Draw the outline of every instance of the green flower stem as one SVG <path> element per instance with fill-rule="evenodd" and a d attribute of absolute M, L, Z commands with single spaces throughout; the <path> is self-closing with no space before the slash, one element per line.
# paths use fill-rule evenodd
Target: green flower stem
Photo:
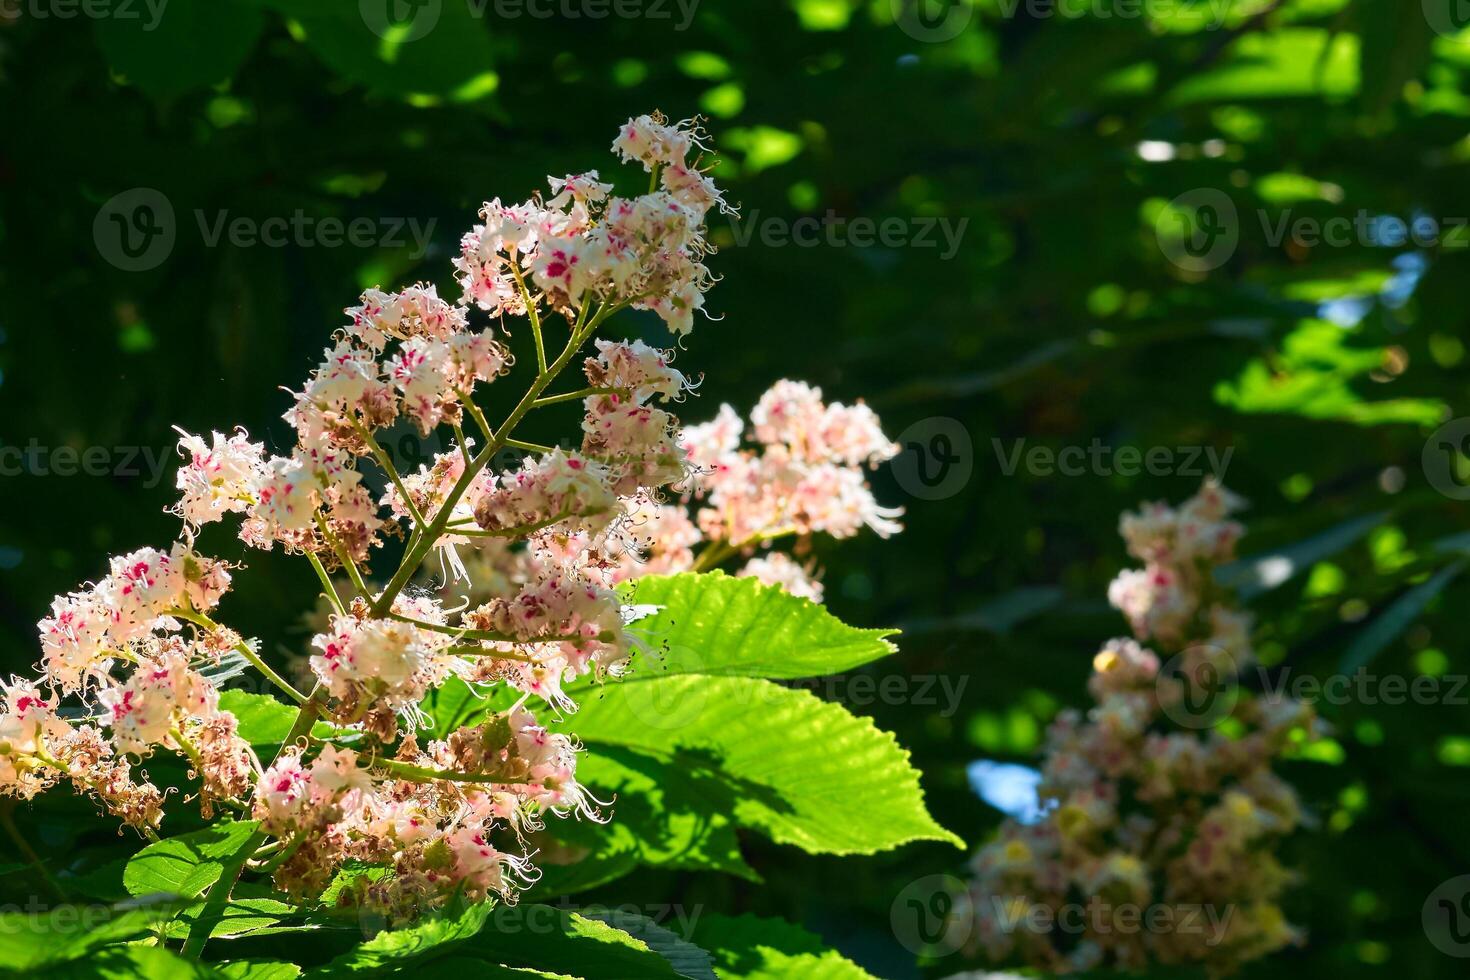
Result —
<path fill-rule="evenodd" d="M 283 740 L 271 764 L 278 760 L 286 748 L 304 736 L 308 735 L 312 727 L 320 717 L 322 707 L 321 700 L 321 687 L 319 683 L 304 701 L 291 728 Z"/>
<path fill-rule="evenodd" d="M 456 535 L 486 537 L 505 537 L 514 538 L 524 536 L 557 524 L 573 516 L 590 517 L 602 511 L 592 511 L 578 516 L 571 511 L 565 511 L 557 515 L 539 522 L 502 529 L 488 530 L 473 528 L 461 528 L 452 526 L 446 530 L 450 533 Z"/>
<path fill-rule="evenodd" d="M 348 414 L 347 419 L 354 429 L 363 439 L 379 465 L 386 473 L 397 490 L 405 508 L 408 512 L 416 527 L 422 527 L 425 522 L 404 485 L 401 477 L 391 459 L 378 443 L 372 433 L 355 418 Z"/>
<path fill-rule="evenodd" d="M 453 646 L 442 652 L 453 656 L 468 657 L 481 656 L 496 659 L 510 660 L 533 664 L 542 662 L 535 658 L 521 654 L 497 650 L 488 650 L 482 647 L 474 646 Z"/>
<path fill-rule="evenodd" d="M 543 397 L 536 400 L 533 407 L 538 408 L 561 403 L 580 400 L 599 395 L 617 395 L 629 400 L 632 396 L 631 390 L 623 388 L 609 387 L 589 387 L 577 391 Z"/>
<path fill-rule="evenodd" d="M 292 685 L 278 674 L 242 641 L 234 644 L 234 649 L 269 680 L 299 704 L 303 704 L 308 699 Z M 222 628 L 206 615 L 190 610 L 175 608 L 167 611 L 167 615 L 175 616 L 186 620 L 212 632 L 218 631 Z"/>
<path fill-rule="evenodd" d="M 415 619 L 395 613 L 389 613 L 387 618 L 412 625 L 427 630 L 461 638 L 492 642 L 502 642 L 520 644 L 531 644 L 561 642 L 569 642 L 574 643 L 590 639 L 606 642 L 615 639 L 612 633 L 603 632 L 592 638 L 563 635 L 552 635 L 523 638 L 491 631 L 471 629 L 432 623 Z"/>
<path fill-rule="evenodd" d="M 314 553 L 308 552 L 306 554 L 323 587 L 323 593 L 339 614 L 345 612 L 345 608 L 323 565 Z"/>
<path fill-rule="evenodd" d="M 276 869 L 290 859 L 304 844 L 309 836 L 303 833 L 292 838 L 291 842 L 259 866 L 251 867 L 252 871 L 265 875 L 273 874 Z"/>
<path fill-rule="evenodd" d="M 450 770 L 439 770 L 386 759 L 378 759 L 371 762 L 369 766 L 378 768 L 401 779 L 416 782 L 445 781 L 507 785 L 525 783 L 525 779 L 510 778 L 484 773 L 467 773 Z"/>
<path fill-rule="evenodd" d="M 191 925 L 182 952 L 183 956 L 196 960 L 200 958 L 215 925 L 221 921 L 232 891 L 246 863 L 258 848 L 265 842 L 269 835 L 257 829 L 223 865 L 220 877 L 210 889 L 206 902 Z"/>
<path fill-rule="evenodd" d="M 196 747 L 187 738 L 178 727 L 174 726 L 170 730 L 170 734 L 179 746 L 181 751 L 201 775 L 203 766 L 201 757 Z"/>
<path fill-rule="evenodd" d="M 716 541 L 707 546 L 696 558 L 689 570 L 695 572 L 706 571 L 749 547 L 798 533 L 795 527 L 784 527 L 777 529 L 758 533 L 736 544 L 731 544 L 726 541 Z"/>
<path fill-rule="evenodd" d="M 451 424 L 456 437 L 461 457 L 465 465 L 468 466 L 472 463 L 472 458 L 469 453 L 466 437 L 462 427 L 460 423 L 455 422 Z"/>
<path fill-rule="evenodd" d="M 318 511 L 313 515 L 319 530 L 342 564 L 354 586 L 363 597 L 368 595 L 369 591 L 359 569 L 346 550 L 331 532 L 322 514 Z"/>
<path fill-rule="evenodd" d="M 493 439 L 493 430 L 484 414 L 468 393 L 459 391 L 456 387 L 455 392 L 465 410 L 480 429 L 487 441 Z M 460 432 L 461 450 L 465 453 L 463 436 Z M 467 457 L 467 464 L 471 464 L 474 459 Z"/>
<path fill-rule="evenodd" d="M 547 370 L 547 365 L 541 324 L 538 311 L 516 263 L 512 261 L 509 267 L 527 311 L 528 317 L 533 333 L 537 355 L 538 373 L 545 374 Z"/>
<path fill-rule="evenodd" d="M 411 544 L 399 567 L 372 606 L 372 614 L 382 616 L 390 610 L 394 600 L 410 580 L 441 536 L 452 517 L 454 508 L 484 467 L 505 445 L 510 433 L 533 407 L 536 400 L 567 365 L 576 352 L 607 316 L 621 308 L 625 304 L 611 305 L 604 304 L 583 326 L 581 315 L 565 348 L 554 363 L 538 374 L 528 390 L 503 423 L 498 432 L 477 455 L 451 489 L 434 520 L 417 540 Z M 583 314 L 588 309 L 584 301 Z"/>
<path fill-rule="evenodd" d="M 709 570 L 738 552 L 727 541 L 716 541 L 711 543 L 701 551 L 689 569 L 694 572 L 701 572 Z"/>
<path fill-rule="evenodd" d="M 553 452 L 555 447 L 514 439 L 505 439 L 504 444 L 508 447 L 518 449 L 528 452 L 543 454 Z"/>

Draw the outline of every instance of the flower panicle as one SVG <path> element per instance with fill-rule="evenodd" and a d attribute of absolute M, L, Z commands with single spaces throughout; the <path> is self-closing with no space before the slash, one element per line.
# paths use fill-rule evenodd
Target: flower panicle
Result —
<path fill-rule="evenodd" d="M 0 701 L 0 794 L 29 798 L 64 781 L 146 836 L 157 837 L 167 798 L 142 768 L 156 752 L 181 756 L 201 812 L 253 817 L 271 841 L 248 864 L 295 898 L 319 897 L 344 860 L 380 864 L 390 873 L 347 889 L 348 897 L 405 916 L 457 893 L 510 900 L 537 875 L 527 841 L 550 817 L 606 821 L 609 804 L 577 779 L 578 742 L 538 720 L 531 706 L 546 705 L 559 722 L 576 711 L 573 681 L 619 677 L 652 641 L 628 627 L 638 616 L 613 587 L 637 573 L 699 569 L 745 553 L 744 573 L 820 600 L 814 569 L 779 552 L 757 555 L 775 536 L 897 531 L 896 512 L 877 505 L 859 470 L 895 454 L 867 407 L 822 403 L 819 390 L 781 381 L 750 415 L 755 449 L 742 449 L 727 406 L 713 423 L 685 428 L 672 411 L 696 388 L 668 349 L 593 336 L 610 315 L 625 308 L 654 312 L 677 338 L 688 335 L 712 285 L 705 217 L 730 207 L 709 174 L 708 139 L 695 119 L 671 123 L 655 113 L 628 120 L 612 150 L 652 175 L 647 193 L 621 198 L 596 170 L 549 179 L 549 192 L 516 204 L 488 201 L 453 262 L 457 298 L 421 281 L 395 291 L 372 287 L 358 297 L 285 411 L 295 444 L 278 455 L 243 431 L 179 434 L 178 543 L 113 557 L 100 581 L 57 598 L 39 625 L 39 677 L 5 683 Z M 241 569 L 196 550 L 203 527 L 230 522 L 246 546 L 307 557 L 325 600 L 298 671 L 282 676 L 261 657 L 262 645 L 214 619 Z M 216 680 L 223 657 L 245 661 L 300 710 L 294 735 L 272 760 L 260 760 Z M 535 343 L 534 378 L 510 415 L 492 426 L 475 397 L 531 362 L 511 353 L 506 317 L 525 318 Z M 580 432 L 566 449 L 521 441 L 514 430 L 531 411 L 563 405 L 581 408 Z M 453 679 L 470 685 L 496 708 L 435 732 L 434 693 Z M 395 456 L 400 425 L 428 443 L 452 431 L 449 448 L 410 468 Z M 584 389 L 551 395 L 547 389 L 590 340 Z M 422 587 L 427 557 L 436 550 L 464 594 Z M 371 570 L 390 536 L 404 539 L 403 561 L 385 584 Z M 62 710 L 62 698 L 81 701 L 81 712 Z"/>
<path fill-rule="evenodd" d="M 1040 813 L 1026 819 L 1011 818 L 971 861 L 970 947 L 996 961 L 1018 959 L 1053 974 L 1108 967 L 1137 971 L 1159 964 L 1199 964 L 1217 975 L 1303 938 L 1283 915 L 1278 899 L 1291 879 L 1275 855 L 1275 845 L 1304 821 L 1297 794 L 1272 768 L 1296 738 L 1320 733 L 1312 708 L 1289 698 L 1256 698 L 1235 688 L 1236 674 L 1252 659 L 1250 618 L 1214 580 L 1214 570 L 1231 559 L 1244 528 L 1230 517 L 1244 502 L 1210 481 L 1178 508 L 1155 502 L 1123 517 L 1119 528 L 1130 553 L 1146 567 L 1121 573 L 1109 589 L 1109 600 L 1127 617 L 1135 636 L 1110 640 L 1094 655 L 1088 689 L 1096 703 L 1088 712 L 1061 711 L 1046 735 L 1039 789 Z M 1018 926 L 1016 912 L 1042 907 L 1061 914 L 1081 895 L 1088 908 L 1081 937 Z M 1177 924 L 1205 909 L 1219 928 L 1119 928 L 1119 924 L 1144 909 L 1156 920 Z M 1218 726 L 1227 713 L 1241 731 L 1228 734 Z M 1143 643 L 1173 654 L 1166 659 Z"/>

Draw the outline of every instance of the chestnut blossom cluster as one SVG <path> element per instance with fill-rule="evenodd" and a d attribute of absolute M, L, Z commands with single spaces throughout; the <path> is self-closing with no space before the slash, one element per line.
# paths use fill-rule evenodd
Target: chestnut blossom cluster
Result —
<path fill-rule="evenodd" d="M 207 752 L 215 764 L 203 777 L 199 795 L 207 813 L 215 799 L 234 799 L 247 790 L 255 761 L 248 745 L 235 734 L 235 717 L 219 709 L 219 692 L 203 673 L 233 647 L 249 648 L 229 630 L 198 631 L 190 623 L 204 621 L 230 587 L 232 574 L 226 563 L 197 554 L 187 538 L 166 551 L 146 548 L 111 559 L 109 574 L 83 590 L 57 597 L 39 627 L 42 655 L 39 684 L 15 679 L 5 686 L 4 710 L 0 712 L 0 793 L 28 798 L 64 780 L 139 831 L 150 832 L 161 822 L 164 793 L 128 761 L 128 756 L 148 756 L 157 746 L 187 754 Z M 89 709 L 81 716 L 59 710 L 60 698 L 68 695 L 80 697 Z"/>
<path fill-rule="evenodd" d="M 1197 616 L 1231 615 L 1226 607 L 1211 606 L 1211 572 L 1215 566 L 1230 560 L 1244 528 L 1227 516 L 1240 507 L 1240 500 L 1221 487 L 1208 481 L 1200 492 L 1175 509 L 1158 502 L 1144 504 L 1137 513 L 1125 513 L 1120 522 L 1120 530 L 1130 555 L 1144 563 L 1144 568 L 1122 571 L 1109 586 L 1108 600 L 1126 616 L 1135 634 L 1167 646 L 1179 646 Z M 1248 650 L 1230 651 L 1248 657 Z M 1247 643 L 1243 635 L 1233 638 Z"/>
<path fill-rule="evenodd" d="M 820 390 L 802 382 L 782 380 L 762 395 L 750 413 L 748 430 L 759 449 L 741 448 L 742 422 L 731 407 L 723 406 L 714 421 L 685 430 L 684 441 L 698 472 L 692 482 L 692 495 L 702 503 L 696 521 L 707 537 L 739 545 L 790 531 L 799 535 L 822 533 L 844 539 L 867 527 L 884 538 L 900 530 L 897 510 L 879 506 L 863 478 L 862 466 L 873 466 L 896 455 L 899 448 L 883 434 L 877 416 L 864 404 L 824 403 Z"/>
<path fill-rule="evenodd" d="M 1217 975 L 1301 939 L 1277 902 L 1291 877 L 1274 855 L 1275 844 L 1304 821 L 1297 794 L 1271 767 L 1290 745 L 1318 729 L 1310 707 L 1289 699 L 1258 698 L 1234 688 L 1236 672 L 1251 659 L 1250 619 L 1212 579 L 1213 568 L 1231 559 L 1243 528 L 1228 517 L 1241 502 L 1222 488 L 1209 482 L 1179 508 L 1150 503 L 1120 522 L 1129 550 L 1146 568 L 1118 576 L 1109 595 L 1133 626 L 1135 637 L 1109 640 L 1095 657 L 1088 688 L 1096 704 L 1085 714 L 1064 710 L 1048 731 L 1039 793 L 1044 815 L 1033 823 L 1010 818 L 972 860 L 970 944 L 995 961 L 1017 958 L 1051 974 L 1105 968 L 1140 970 L 1154 964 L 1197 964 Z M 1069 903 L 1087 905 L 1083 931 L 1037 927 L 1034 923 L 1064 921 L 1055 917 Z M 1166 927 L 1142 928 L 1137 917 L 1144 913 Z M 1211 697 L 1228 699 L 1212 715 Z M 1031 913 L 1039 907 L 1052 913 L 1044 921 Z"/>
<path fill-rule="evenodd" d="M 551 193 L 516 204 L 487 203 L 454 264 L 461 295 L 445 298 L 430 284 L 362 293 L 283 414 L 295 440 L 279 455 L 244 432 L 181 435 L 175 513 L 184 523 L 178 544 L 113 557 L 105 578 L 56 600 L 39 627 L 42 656 L 37 681 L 11 680 L 0 703 L 0 794 L 28 798 L 63 781 L 155 840 L 170 793 L 197 799 L 206 817 L 223 808 L 258 822 L 262 845 L 247 866 L 304 901 L 321 896 L 345 860 L 379 864 L 385 875 L 353 880 L 343 897 L 405 914 L 458 892 L 511 900 L 535 875 L 526 841 L 551 816 L 602 819 L 601 805 L 576 779 L 576 740 L 539 722 L 534 711 L 573 712 L 572 681 L 622 674 L 634 649 L 628 624 L 638 615 L 613 591 L 609 563 L 569 544 L 611 541 L 641 507 L 654 514 L 660 494 L 699 478 L 671 407 L 690 387 L 667 353 L 643 343 L 597 340 L 584 390 L 554 396 L 546 390 L 609 316 L 627 308 L 652 311 L 677 335 L 687 334 L 711 284 L 704 217 L 726 203 L 701 166 L 705 138 L 695 122 L 640 115 L 620 129 L 612 150 L 651 176 L 649 193 L 622 198 L 593 171 L 549 180 Z M 311 636 L 300 689 L 264 662 L 261 644 L 212 619 L 239 569 L 195 550 L 196 537 L 229 520 L 249 547 L 304 556 L 314 567 L 328 611 Z M 253 667 L 298 707 L 296 722 L 273 759 L 258 758 L 218 684 L 243 664 Z M 509 417 L 492 427 L 475 396 L 517 368 L 501 320 L 525 316 L 535 343 L 535 375 Z M 513 429 L 533 410 L 577 402 L 583 411 L 579 446 L 565 451 L 518 441 Z M 426 434 L 449 430 L 451 449 L 415 472 L 399 473 L 377 434 L 400 423 Z M 424 702 L 450 681 L 461 681 L 495 705 L 450 731 L 438 729 Z M 435 552 L 456 577 L 482 590 L 474 601 L 451 604 L 416 582 Z M 187 760 L 189 786 L 159 788 L 143 768 L 158 751 Z M 403 540 L 403 558 L 392 576 L 373 576 L 371 564 L 390 537 Z M 502 473 L 491 468 L 511 450 L 525 455 Z M 565 341 L 561 356 L 547 357 L 547 343 Z"/>
<path fill-rule="evenodd" d="M 688 334 L 713 280 L 703 261 L 710 250 L 703 233 L 704 217 L 713 208 L 730 211 L 714 182 L 699 167 L 705 149 L 703 133 L 693 123 L 670 124 L 656 113 L 631 119 L 620 131 L 612 147 L 623 161 L 638 163 L 654 176 L 654 191 L 631 199 L 612 195 L 613 185 L 601 181 L 597 170 L 550 180 L 552 198 L 505 205 L 498 198 L 487 203 L 481 213 L 483 223 L 464 236 L 455 264 L 466 300 L 492 314 L 526 315 L 525 282 L 529 278 L 553 307 L 581 311 L 591 302 L 616 302 L 656 312 L 675 334 Z"/>
<path fill-rule="evenodd" d="M 824 589 L 811 559 L 801 560 L 817 533 L 844 539 L 868 528 L 885 537 L 900 530 L 900 510 L 879 505 L 862 471 L 894 456 L 898 448 L 883 432 L 876 414 L 868 406 L 823 402 L 820 389 L 799 382 L 780 380 L 758 400 L 748 423 L 726 404 L 712 421 L 675 430 L 666 412 L 652 403 L 680 400 L 692 385 L 672 364 L 672 354 L 640 343 L 614 344 L 598 341 L 599 356 L 587 359 L 584 370 L 595 394 L 586 399 L 582 453 L 551 453 L 498 480 L 486 480 L 465 496 L 474 503 L 451 528 L 475 522 L 492 535 L 509 523 L 530 531 L 526 550 L 512 550 L 501 539 L 455 540 L 476 545 L 461 557 L 469 572 L 445 594 L 463 600 L 485 594 L 478 581 L 494 588 L 537 577 L 542 566 L 574 565 L 606 587 L 641 576 L 706 570 L 737 559 L 736 573 L 821 603 Z M 408 491 L 452 485 L 461 464 L 446 453 Z M 625 473 L 609 481 L 603 473 L 631 455 L 636 461 L 636 482 Z M 657 432 L 657 451 L 632 454 L 625 447 L 644 445 L 648 427 Z M 786 537 L 795 540 L 794 555 L 772 547 Z M 606 450 L 616 443 L 625 446 L 623 454 Z"/>
<path fill-rule="evenodd" d="M 351 882 L 353 901 L 405 917 L 454 888 L 474 900 L 493 895 L 508 900 L 538 876 L 526 852 L 526 835 L 544 828 L 543 814 L 599 816 L 596 804 L 575 779 L 576 746 L 567 736 L 541 728 L 530 711 L 517 707 L 419 746 L 415 735 L 403 739 L 390 759 L 372 758 L 353 748 L 327 745 L 309 762 L 299 748 L 289 747 L 261 775 L 252 811 L 265 831 L 291 843 L 274 873 L 277 884 L 294 895 L 320 895 L 345 859 L 386 867 L 390 874 Z"/>

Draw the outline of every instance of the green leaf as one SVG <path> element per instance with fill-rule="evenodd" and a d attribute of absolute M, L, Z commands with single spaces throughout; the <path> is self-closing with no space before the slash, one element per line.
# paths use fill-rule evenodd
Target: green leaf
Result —
<path fill-rule="evenodd" d="M 594 980 L 659 980 L 684 976 L 644 943 L 611 926 L 544 905 L 527 904 L 511 906 L 480 903 L 457 915 L 425 919 L 405 929 L 384 932 L 307 975 L 314 980 L 410 973 L 419 977 L 425 964 L 447 957 L 471 957 L 506 967 L 520 967 Z"/>
<path fill-rule="evenodd" d="M 210 930 L 210 938 L 228 938 L 255 934 L 269 930 L 299 915 L 296 907 L 272 898 L 232 898 L 218 913 L 219 917 Z M 203 906 L 184 911 L 164 932 L 168 939 L 186 939 L 190 927 L 202 912 Z"/>
<path fill-rule="evenodd" d="M 1286 28 L 1266 33 L 1247 33 L 1234 40 L 1216 66 L 1189 76 L 1171 92 L 1168 101 L 1176 105 L 1204 102 L 1303 97 L 1348 97 L 1357 91 L 1359 83 L 1358 38 L 1350 34 L 1334 34 L 1319 28 Z"/>
<path fill-rule="evenodd" d="M 220 709 L 230 711 L 237 719 L 239 735 L 254 746 L 278 746 L 287 736 L 299 713 L 299 708 L 268 695 L 249 693 L 237 690 L 227 690 L 220 695 Z M 336 731 L 327 722 L 316 722 L 311 733 L 317 737 L 328 737 Z"/>
<path fill-rule="evenodd" d="M 545 905 L 526 904 L 517 906 L 500 906 L 482 931 L 465 948 L 504 966 L 519 966 L 594 980 L 659 980 L 686 976 L 637 938 L 607 924 Z"/>
<path fill-rule="evenodd" d="M 185 959 L 161 947 L 136 945 L 121 947 L 110 947 L 94 953 L 85 960 L 74 961 L 45 972 L 46 980 L 150 980 L 206 980 L 217 976 L 208 966 Z"/>
<path fill-rule="evenodd" d="M 685 824 L 729 820 L 816 853 L 871 853 L 922 838 L 960 842 L 932 820 L 924 809 L 918 776 L 893 738 L 841 707 L 760 678 L 800 678 L 846 670 L 891 653 L 890 631 L 857 629 L 843 624 L 821 606 L 754 581 L 712 573 L 640 579 L 629 588 L 630 601 L 662 607 L 633 628 L 661 648 L 658 659 L 640 659 L 643 670 L 602 686 L 578 685 L 579 712 L 561 723 L 589 746 L 588 772 L 597 773 L 599 756 L 616 747 L 637 753 L 614 758 L 626 770 L 632 761 L 650 756 L 665 768 L 619 795 L 618 808 L 644 809 L 656 818 L 632 821 L 645 837 L 651 829 L 677 844 L 686 834 L 671 829 L 670 812 L 686 811 Z M 650 802 L 648 780 L 674 790 Z M 688 790 L 669 779 L 682 772 Z"/>
<path fill-rule="evenodd" d="M 297 715 L 297 709 L 268 695 L 249 693 L 237 690 L 226 690 L 220 695 L 220 708 L 230 712 L 236 717 L 238 724 L 238 734 L 253 745 L 262 744 L 278 744 L 286 737 Z"/>
<path fill-rule="evenodd" d="M 872 853 L 915 840 L 962 842 L 935 822 L 925 809 L 918 775 L 895 739 L 837 705 L 822 701 L 811 694 L 755 678 L 682 676 L 646 678 L 637 676 L 605 685 L 600 697 L 584 699 L 580 710 L 563 724 L 597 753 L 601 745 L 621 746 L 656 755 L 701 777 L 714 777 L 732 789 L 732 814 L 739 825 L 760 829 L 777 842 L 794 844 L 814 853 Z"/>
<path fill-rule="evenodd" d="M 1434 598 L 1440 594 L 1465 568 L 1466 562 L 1462 559 L 1442 568 L 1427 580 L 1409 589 L 1396 599 L 1385 611 L 1359 632 L 1342 656 L 1339 667 L 1340 673 L 1351 674 L 1366 666 L 1385 648 L 1414 622 Z"/>
<path fill-rule="evenodd" d="M 369 864 L 353 860 L 343 862 L 337 873 L 318 899 L 318 904 L 327 907 L 337 906 L 344 893 L 351 894 L 361 884 L 366 885 L 391 875 L 391 869 L 382 865 Z"/>
<path fill-rule="evenodd" d="M 196 898 L 220 878 L 225 862 L 239 852 L 256 830 L 256 821 L 220 822 L 197 831 L 153 843 L 139 852 L 128 862 L 123 875 L 124 886 L 134 895 L 173 894 L 185 898 Z"/>
<path fill-rule="evenodd" d="M 0 970 L 32 971 L 85 956 L 104 945 L 144 937 L 162 926 L 178 910 L 178 903 L 171 901 L 136 901 L 112 907 L 93 905 L 61 905 L 47 908 L 40 913 L 18 912 L 0 914 Z"/>
<path fill-rule="evenodd" d="M 1324 320 L 1302 320 L 1283 340 L 1280 351 L 1269 357 L 1257 357 L 1246 364 L 1236 379 L 1218 382 L 1213 393 L 1217 402 L 1243 413 L 1289 414 L 1313 419 L 1342 421 L 1365 427 L 1389 424 L 1437 425 L 1445 416 L 1446 406 L 1442 401 L 1430 398 L 1367 399 L 1354 387 L 1384 363 L 1385 347 L 1363 345 L 1354 332 Z"/>
<path fill-rule="evenodd" d="M 872 975 L 834 951 L 825 949 L 819 938 L 783 920 L 750 916 L 733 917 L 716 915 L 701 916 L 695 930 L 694 940 L 714 955 L 719 976 L 724 980 L 784 980 L 798 976 L 804 980 L 875 980 Z"/>
<path fill-rule="evenodd" d="M 720 871 L 758 881 L 758 877 L 740 854 L 728 785 L 706 773 L 698 773 L 650 755 L 611 745 L 579 759 L 578 778 L 598 800 L 617 800 L 616 819 L 607 825 L 577 821 L 552 821 L 546 833 L 564 846 L 545 849 L 537 862 L 543 874 L 531 894 L 553 897 L 584 891 L 616 879 L 643 865 L 674 869 Z M 433 719 L 435 735 L 475 722 L 493 707 L 505 707 L 499 691 L 484 699 L 455 677 L 425 698 L 422 708 Z M 587 684 L 576 695 L 584 701 L 607 696 L 604 688 Z M 575 717 L 567 725 L 575 731 Z"/>
<path fill-rule="evenodd" d="M 307 0 L 253 0 L 260 5 L 278 10 L 288 16 L 292 34 L 333 71 L 374 91 L 430 103 L 446 99 L 465 103 L 482 98 L 498 88 L 498 79 L 493 71 L 494 53 L 486 16 L 477 16 L 476 11 L 494 9 L 445 0 L 408 4 L 379 0 L 369 3 L 318 3 Z"/>
<path fill-rule="evenodd" d="M 240 960 L 227 963 L 213 965 L 216 972 L 229 980 L 293 980 L 301 974 L 301 968 L 293 963 L 278 961 L 256 960 Z"/>
<path fill-rule="evenodd" d="M 490 689 L 489 696 L 483 696 L 458 677 L 451 677 L 443 684 L 428 693 L 419 707 L 432 720 L 434 736 L 441 738 L 461 726 L 479 724 L 488 712 L 509 707 L 514 699 L 504 684 Z"/>
<path fill-rule="evenodd" d="M 656 615 L 637 621 L 634 632 L 650 637 L 664 651 L 657 665 L 647 668 L 664 676 L 695 673 L 717 676 L 804 678 L 842 672 L 894 653 L 894 647 L 885 639 L 896 630 L 861 629 L 845 625 L 822 606 L 751 578 L 733 578 L 721 572 L 648 577 L 636 580 L 627 590 L 632 603 L 664 606 Z"/>
<path fill-rule="evenodd" d="M 494 907 L 490 902 L 470 906 L 458 915 L 440 915 L 424 918 L 406 928 L 385 931 L 307 975 L 313 978 L 351 977 L 375 975 L 388 971 L 398 971 L 447 953 L 480 930 Z"/>
<path fill-rule="evenodd" d="M 102 16 L 95 21 L 97 40 L 112 70 L 156 99 L 169 100 L 191 90 L 228 80 L 248 57 L 261 33 L 265 19 L 258 9 L 239 0 L 170 0 L 165 4 L 140 2 L 133 7 L 138 16 Z"/>
<path fill-rule="evenodd" d="M 569 894 L 614 879 L 640 864 L 675 869 L 719 871 L 759 880 L 740 853 L 734 823 L 728 815 L 734 804 L 729 786 L 716 777 L 618 746 L 605 745 L 579 759 L 578 778 L 598 799 L 616 799 L 615 819 L 606 825 L 577 821 L 559 821 L 549 828 L 557 839 L 574 846 L 574 862 L 559 867 L 554 854 L 547 854 L 539 864 L 544 876 L 536 891 L 549 895 Z"/>
<path fill-rule="evenodd" d="M 565 974 L 553 974 L 525 968 L 508 967 L 466 957 L 448 957 L 436 960 L 414 973 L 415 980 L 500 980 L 537 980 L 541 978 L 548 980 L 581 980 Z"/>
<path fill-rule="evenodd" d="M 584 909 L 582 915 L 603 922 L 637 939 L 666 960 L 681 976 L 697 980 L 719 980 L 714 973 L 710 954 L 697 946 L 644 916 L 623 910 L 611 909 Z"/>

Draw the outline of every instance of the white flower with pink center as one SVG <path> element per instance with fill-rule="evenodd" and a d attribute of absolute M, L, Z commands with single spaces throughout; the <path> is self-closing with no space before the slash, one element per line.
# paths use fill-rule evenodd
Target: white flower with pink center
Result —
<path fill-rule="evenodd" d="M 194 527 L 222 519 L 225 514 L 244 511 L 253 499 L 263 466 L 263 443 L 249 443 L 247 434 L 241 429 L 228 438 L 218 432 L 212 433 L 212 443 L 206 443 L 202 437 L 176 429 L 180 433 L 179 452 L 187 461 L 177 472 L 176 483 L 182 497 L 174 510 Z"/>
<path fill-rule="evenodd" d="M 38 623 L 43 654 L 42 666 L 48 682 L 67 692 L 77 691 L 90 680 L 95 681 L 106 675 L 114 662 L 107 654 L 107 633 L 111 620 L 107 606 L 94 591 L 57 597 L 52 603 L 51 614 Z"/>

